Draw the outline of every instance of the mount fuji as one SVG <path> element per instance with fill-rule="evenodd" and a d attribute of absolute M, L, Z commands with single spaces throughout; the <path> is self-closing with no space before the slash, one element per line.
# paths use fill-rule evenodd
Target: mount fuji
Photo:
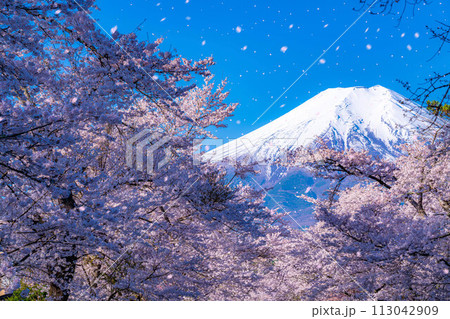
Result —
<path fill-rule="evenodd" d="M 212 162 L 222 163 L 228 166 L 238 162 L 256 163 L 261 174 L 254 180 L 269 191 L 268 201 L 274 206 L 279 206 L 288 211 L 295 211 L 292 215 L 305 225 L 313 223 L 312 206 L 297 197 L 305 193 L 312 197 L 321 196 L 328 186 L 327 181 L 314 179 L 311 174 L 303 169 L 287 169 L 274 166 L 275 161 L 282 159 L 286 152 L 295 150 L 302 147 L 312 147 L 319 137 L 335 149 L 343 150 L 347 149 L 368 150 L 372 155 L 391 160 L 400 154 L 398 146 L 413 139 L 432 123 L 432 116 L 426 111 L 410 100 L 395 92 L 381 86 L 374 86 L 369 88 L 361 87 L 339 88 L 327 89 L 284 115 L 264 126 L 228 143 L 222 145 L 204 154 L 203 158 Z"/>

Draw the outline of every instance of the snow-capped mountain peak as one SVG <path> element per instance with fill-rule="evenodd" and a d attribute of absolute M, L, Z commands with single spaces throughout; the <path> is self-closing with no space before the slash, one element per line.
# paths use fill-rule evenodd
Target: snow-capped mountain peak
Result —
<path fill-rule="evenodd" d="M 392 157 L 398 154 L 396 146 L 412 139 L 421 129 L 426 127 L 430 121 L 430 116 L 411 101 L 391 90 L 378 85 L 368 88 L 361 87 L 339 88 L 327 89 L 284 115 L 264 126 L 240 138 L 223 145 L 205 154 L 204 158 L 217 162 L 227 159 L 238 160 L 245 158 L 250 158 L 254 161 L 269 164 L 281 156 L 283 152 L 301 147 L 308 147 L 319 137 L 328 141 L 334 148 L 345 149 L 349 148 L 360 149 L 366 149 L 379 156 Z"/>

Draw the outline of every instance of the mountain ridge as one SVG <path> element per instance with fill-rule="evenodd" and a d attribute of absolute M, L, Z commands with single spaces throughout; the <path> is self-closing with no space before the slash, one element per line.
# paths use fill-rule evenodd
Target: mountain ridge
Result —
<path fill-rule="evenodd" d="M 314 198 L 321 197 L 330 186 L 330 181 L 314 178 L 310 172 L 303 168 L 287 168 L 276 164 L 288 152 L 303 147 L 313 146 L 317 138 L 327 140 L 331 147 L 342 150 L 351 148 L 359 150 L 367 150 L 373 155 L 388 159 L 392 159 L 400 155 L 399 145 L 411 141 L 425 130 L 433 119 L 432 115 L 401 95 L 384 87 L 378 85 L 369 88 L 357 87 L 327 89 L 287 113 L 267 124 L 235 140 L 231 141 L 203 154 L 203 159 L 218 163 L 233 170 L 233 165 L 237 162 L 256 163 L 255 167 L 260 173 L 249 178 L 248 182 L 267 190 L 266 205 L 273 208 L 279 208 L 291 212 L 290 216 L 296 220 L 295 224 L 307 226 L 314 224 L 313 205 L 300 198 L 304 194 Z"/>
<path fill-rule="evenodd" d="M 239 160 L 250 157 L 257 162 L 270 164 L 275 160 L 280 157 L 282 152 L 291 151 L 297 148 L 310 146 L 318 138 L 327 139 L 333 148 L 344 149 L 353 148 L 358 150 L 367 149 L 376 155 L 389 158 L 397 157 L 398 153 L 396 146 L 411 139 L 431 121 L 431 117 L 415 103 L 399 94 L 379 85 L 370 88 L 362 87 L 334 88 L 323 91 L 282 116 L 259 128 L 235 140 L 220 146 L 204 154 L 204 158 L 216 162 L 220 162 L 226 159 Z"/>

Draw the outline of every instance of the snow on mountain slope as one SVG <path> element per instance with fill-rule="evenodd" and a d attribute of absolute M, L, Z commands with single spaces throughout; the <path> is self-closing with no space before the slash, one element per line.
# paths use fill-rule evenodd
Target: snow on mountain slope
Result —
<path fill-rule="evenodd" d="M 264 126 L 240 138 L 223 145 L 205 154 L 204 158 L 216 162 L 227 160 L 241 160 L 245 158 L 262 163 L 268 164 L 281 157 L 286 150 L 291 150 L 303 146 L 309 146 L 319 137 L 329 141 L 333 147 L 341 149 L 353 148 L 358 149 L 366 149 L 377 155 L 390 158 L 395 157 L 398 153 L 396 146 L 411 139 L 421 128 L 425 128 L 429 120 L 429 116 L 411 101 L 396 93 L 381 86 L 375 86 L 370 88 L 358 87 L 327 89 L 286 114 Z"/>
<path fill-rule="evenodd" d="M 232 169 L 234 162 L 256 162 L 260 174 L 249 178 L 250 184 L 267 189 L 266 203 L 269 207 L 282 209 L 289 212 L 299 225 L 306 226 L 314 224 L 313 205 L 298 197 L 303 194 L 314 197 L 322 197 L 330 185 L 330 181 L 315 178 L 304 168 L 287 168 L 274 165 L 274 161 L 282 160 L 287 151 L 303 147 L 313 146 L 319 136 L 335 148 L 340 149 L 354 148 L 360 150 L 368 150 L 374 155 L 386 158 L 393 158 L 399 155 L 398 145 L 411 140 L 430 124 L 432 117 L 426 112 L 411 101 L 389 89 L 379 86 L 369 88 L 358 87 L 329 89 L 317 95 L 291 111 L 266 125 L 240 138 L 218 147 L 204 154 L 202 159 L 223 163 Z"/>

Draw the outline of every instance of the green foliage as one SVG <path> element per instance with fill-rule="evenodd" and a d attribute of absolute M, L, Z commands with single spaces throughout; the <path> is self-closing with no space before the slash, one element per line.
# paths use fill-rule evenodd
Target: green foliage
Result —
<path fill-rule="evenodd" d="M 450 117 L 450 105 L 446 104 L 443 104 L 443 106 L 440 102 L 436 101 L 427 101 L 427 109 L 433 113 L 435 115 L 437 115 L 441 117 Z"/>
<path fill-rule="evenodd" d="M 20 288 L 14 291 L 13 295 L 5 300 L 8 301 L 42 301 L 46 300 L 47 294 L 47 293 L 43 288 L 42 286 L 36 284 L 30 285 L 28 285 L 22 282 Z"/>

